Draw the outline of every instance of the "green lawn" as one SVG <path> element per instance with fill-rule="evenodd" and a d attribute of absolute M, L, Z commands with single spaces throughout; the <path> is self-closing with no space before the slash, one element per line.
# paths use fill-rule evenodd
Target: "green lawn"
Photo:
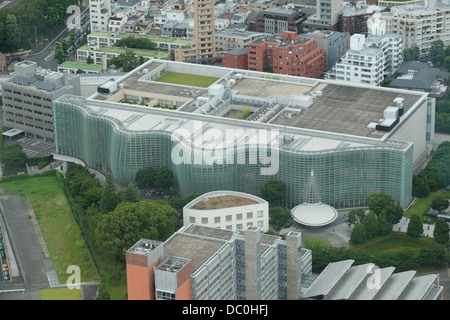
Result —
<path fill-rule="evenodd" d="M 81 300 L 82 298 L 82 294 L 80 289 L 58 288 L 55 288 L 51 289 L 42 289 L 40 293 L 40 299 L 43 300 Z"/>
<path fill-rule="evenodd" d="M 432 200 L 436 197 L 440 195 L 443 195 L 449 198 L 450 198 L 450 191 L 448 190 L 438 190 L 440 191 L 433 192 L 430 196 L 423 198 L 418 198 L 416 202 L 404 213 L 404 216 L 410 218 L 412 214 L 416 214 L 420 215 L 421 219 L 426 218 L 430 218 L 432 223 L 436 222 L 435 221 L 435 218 L 424 214 L 427 213 L 431 207 Z"/>
<path fill-rule="evenodd" d="M 205 88 L 209 86 L 218 80 L 218 78 L 195 75 L 180 73 L 171 72 L 167 72 L 155 81 L 161 82 L 177 84 L 191 86 L 201 87 Z"/>
<path fill-rule="evenodd" d="M 402 232 L 393 232 L 387 236 L 381 237 L 377 237 L 367 241 L 360 245 L 350 245 L 350 248 L 359 249 L 363 249 L 367 250 L 372 253 L 380 252 L 385 251 L 396 251 L 400 250 L 404 248 L 411 248 L 418 251 L 423 247 L 435 242 L 434 238 L 426 237 L 420 237 L 416 239 L 409 236 Z"/>
<path fill-rule="evenodd" d="M 63 191 L 62 184 L 57 175 L 48 173 L 44 175 L 39 175 L 8 181 L 0 180 L 0 188 L 4 188 L 7 193 L 18 194 L 25 200 L 29 198 L 49 253 L 53 263 L 60 283 L 65 284 L 72 273 L 67 273 L 67 268 L 71 265 L 77 265 L 80 269 L 81 281 L 90 281 L 99 280 L 100 278 L 89 251 Z"/>

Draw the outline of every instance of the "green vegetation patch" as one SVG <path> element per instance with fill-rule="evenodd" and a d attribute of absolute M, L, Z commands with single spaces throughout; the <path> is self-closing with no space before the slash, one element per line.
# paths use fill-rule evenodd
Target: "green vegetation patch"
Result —
<path fill-rule="evenodd" d="M 43 300 L 81 300 L 82 298 L 82 294 L 81 289 L 77 289 L 75 288 L 71 289 L 67 288 L 53 288 L 51 289 L 42 289 L 40 292 L 40 299 Z"/>
<path fill-rule="evenodd" d="M 171 72 L 167 72 L 155 81 L 169 83 L 191 86 L 207 88 L 220 78 L 195 75 L 180 73 Z"/>
<path fill-rule="evenodd" d="M 433 238 L 425 237 L 421 237 L 417 239 L 408 236 L 404 233 L 400 232 L 394 232 L 386 236 L 374 238 L 365 242 L 364 244 L 356 246 L 350 246 L 351 248 L 358 249 L 364 249 L 371 253 L 376 253 L 385 252 L 389 251 L 394 252 L 401 250 L 405 248 L 410 248 L 417 252 L 421 249 L 427 246 L 431 243 L 435 242 Z"/>
<path fill-rule="evenodd" d="M 93 260 L 63 191 L 63 187 L 58 172 L 54 171 L 49 171 L 43 174 L 32 176 L 17 176 L 0 180 L 0 186 L 8 193 L 21 195 L 25 203 L 29 199 L 54 266 L 60 283 L 65 284 L 72 273 L 67 273 L 67 268 L 71 265 L 77 265 L 80 269 L 81 281 L 94 281 L 100 279 Z"/>

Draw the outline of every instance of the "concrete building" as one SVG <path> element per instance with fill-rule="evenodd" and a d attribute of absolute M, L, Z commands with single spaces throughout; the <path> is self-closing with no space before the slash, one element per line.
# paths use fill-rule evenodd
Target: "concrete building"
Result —
<path fill-rule="evenodd" d="M 26 60 L 15 64 L 13 77 L 1 83 L 3 96 L 4 126 L 8 129 L 15 129 L 15 133 L 22 133 L 26 136 L 51 142 L 54 140 L 53 119 L 52 108 L 54 100 L 66 94 L 80 95 L 80 82 L 79 77 L 63 73 L 45 70 L 37 67 L 37 63 Z"/>
<path fill-rule="evenodd" d="M 303 33 L 302 24 L 306 19 L 306 15 L 302 12 L 289 9 L 285 7 L 275 7 L 273 8 L 269 8 L 262 11 L 256 16 L 255 31 L 264 33 L 269 34 L 281 34 L 285 31 L 290 31 L 298 33 Z"/>
<path fill-rule="evenodd" d="M 215 35 L 215 43 L 217 52 L 219 53 L 235 49 L 247 48 L 249 44 L 257 39 L 262 38 L 266 35 L 260 32 L 244 31 L 226 28 L 216 32 Z"/>
<path fill-rule="evenodd" d="M 177 49 L 175 51 L 175 61 L 205 64 L 215 63 L 218 58 L 215 46 L 215 33 L 214 0 L 194 0 L 193 9 L 194 7 L 194 40 L 190 43 L 188 47 Z"/>
<path fill-rule="evenodd" d="M 316 13 L 309 16 L 307 20 L 303 24 L 303 32 L 311 32 L 317 30 L 321 30 L 338 31 L 339 23 L 339 17 L 343 9 L 343 0 L 316 0 Z"/>
<path fill-rule="evenodd" d="M 339 17 L 339 31 L 344 32 L 350 33 L 352 35 L 356 33 L 361 34 L 368 34 L 368 20 L 374 13 L 387 12 L 389 8 L 384 6 L 369 5 L 364 2 L 366 1 L 356 1 L 345 4 Z"/>
<path fill-rule="evenodd" d="M 242 69 L 246 70 L 248 67 L 248 49 L 246 48 L 239 48 L 241 49 L 236 49 L 224 52 L 222 52 L 222 66 L 228 68 Z"/>
<path fill-rule="evenodd" d="M 387 32 L 397 33 L 402 37 L 405 48 L 419 47 L 422 56 L 426 56 L 431 46 L 432 42 L 438 39 L 443 41 L 445 46 L 450 45 L 450 1 L 446 0 L 431 0 L 421 3 L 411 4 L 391 7 L 390 12 L 382 13 L 378 18 L 386 22 Z"/>
<path fill-rule="evenodd" d="M 300 39 L 315 39 L 319 47 L 321 47 L 326 53 L 327 66 L 326 69 L 327 71 L 331 69 L 345 54 L 350 47 L 350 36 L 348 33 L 344 33 L 336 31 L 325 31 L 317 30 L 312 32 L 298 35 Z"/>
<path fill-rule="evenodd" d="M 240 192 L 228 191 L 215 191 L 204 194 L 191 201 L 183 209 L 183 225 L 195 224 L 206 225 L 222 229 L 237 231 L 242 230 L 249 226 L 255 226 L 261 228 L 262 232 L 267 232 L 269 229 L 269 207 L 268 202 L 261 198 L 248 194 Z"/>
<path fill-rule="evenodd" d="M 90 27 L 91 32 L 98 31 L 109 31 L 108 22 L 109 24 L 109 19 L 112 15 L 111 0 L 89 0 Z"/>
<path fill-rule="evenodd" d="M 310 173 L 313 168 L 322 202 L 337 208 L 366 206 L 368 195 L 381 192 L 388 193 L 401 207 L 406 207 L 412 199 L 412 184 L 413 172 L 421 167 L 432 150 L 431 142 L 434 131 L 434 118 L 435 100 L 426 93 L 382 87 L 242 70 L 153 59 L 116 80 L 114 85 L 98 91 L 88 98 L 66 95 L 54 101 L 55 159 L 59 157 L 79 159 L 95 170 L 112 174 L 118 183 L 125 185 L 134 180 L 137 171 L 150 166 L 157 168 L 165 166 L 174 173 L 174 189 L 183 198 L 197 192 L 201 194 L 217 190 L 232 190 L 260 196 L 262 186 L 270 180 L 280 180 L 286 184 L 286 206 L 291 208 L 302 203 Z M 194 75 L 216 79 L 212 85 L 192 86 L 155 81 L 167 72 L 182 73 L 186 77 Z M 250 112 L 246 119 L 236 119 L 236 113 L 245 106 Z M 175 110 L 156 108 L 160 105 L 172 106 Z M 234 134 L 234 139 L 224 140 L 227 134 Z"/>
<path fill-rule="evenodd" d="M 258 39 L 248 45 L 248 70 L 260 71 L 264 71 L 269 67 L 274 74 L 281 74 L 298 76 L 312 78 L 321 78 L 324 74 L 326 70 L 326 53 L 317 43 L 315 39 L 306 39 L 299 38 L 296 32 L 290 32 L 284 31 L 282 37 L 278 35 L 269 36 L 265 38 Z"/>
<path fill-rule="evenodd" d="M 311 274 L 312 252 L 301 248 L 301 235 L 296 232 L 289 232 L 284 241 L 280 237 L 263 234 L 260 228 L 252 226 L 237 232 L 192 224 L 182 228 L 164 242 L 142 239 L 126 251 L 128 300 L 268 300 L 282 299 L 297 300 L 301 297 L 302 274 Z"/>
<path fill-rule="evenodd" d="M 388 76 L 392 76 L 398 69 L 403 61 L 403 43 L 402 39 L 399 35 L 391 33 L 384 33 L 383 25 L 380 30 L 377 29 L 372 31 L 367 38 L 361 34 L 355 34 L 350 37 L 350 48 L 342 58 L 342 61 L 337 63 L 325 76 L 329 79 L 374 85 L 380 85 L 383 80 Z"/>

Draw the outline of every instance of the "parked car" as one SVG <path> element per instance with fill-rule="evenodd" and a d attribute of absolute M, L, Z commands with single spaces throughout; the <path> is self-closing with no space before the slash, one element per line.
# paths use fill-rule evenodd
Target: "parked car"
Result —
<path fill-rule="evenodd" d="M 8 271 L 9 269 L 7 263 L 4 263 L 2 266 L 2 271 Z"/>
<path fill-rule="evenodd" d="M 10 271 L 6 270 L 4 271 L 3 272 L 3 276 L 5 281 L 11 280 L 10 279 L 10 277 L 9 272 Z"/>
<path fill-rule="evenodd" d="M 0 257 L 1 259 L 5 259 L 6 257 L 6 255 L 5 250 L 0 250 Z"/>

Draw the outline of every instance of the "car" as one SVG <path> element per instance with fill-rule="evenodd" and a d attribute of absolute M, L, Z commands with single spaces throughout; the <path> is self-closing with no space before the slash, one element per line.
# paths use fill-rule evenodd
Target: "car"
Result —
<path fill-rule="evenodd" d="M 4 271 L 8 271 L 9 269 L 7 263 L 4 263 L 2 266 L 2 270 Z"/>
<path fill-rule="evenodd" d="M 0 250 L 4 250 L 5 248 L 3 242 L 0 242 Z"/>
<path fill-rule="evenodd" d="M 0 232 L 0 240 L 3 239 L 3 235 L 1 229 Z"/>
<path fill-rule="evenodd" d="M 3 271 L 3 276 L 5 281 L 11 280 L 10 279 L 9 271 L 7 270 L 5 271 Z"/>
<path fill-rule="evenodd" d="M 6 257 L 6 255 L 5 250 L 0 250 L 0 257 L 1 259 L 5 259 Z"/>

